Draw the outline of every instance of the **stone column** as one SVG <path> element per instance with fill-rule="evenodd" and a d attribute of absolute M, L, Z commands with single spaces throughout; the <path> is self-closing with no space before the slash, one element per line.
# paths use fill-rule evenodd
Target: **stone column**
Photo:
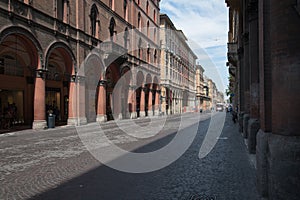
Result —
<path fill-rule="evenodd" d="M 152 103 L 153 95 L 153 90 L 151 84 L 149 88 L 148 103 L 148 116 L 150 117 L 154 116 L 154 115 L 153 108 L 154 110 L 153 105 L 153 101 Z"/>
<path fill-rule="evenodd" d="M 86 112 L 86 104 L 85 99 L 86 101 L 85 84 L 85 77 L 83 76 L 77 76 L 76 79 L 76 97 L 75 97 L 77 102 L 76 109 L 76 114 L 77 120 L 76 125 L 83 125 L 87 124 Z"/>
<path fill-rule="evenodd" d="M 271 103 L 272 99 L 271 90 L 271 71 L 270 48 L 271 44 L 270 37 L 270 22 L 269 18 L 270 16 L 269 12 L 270 8 L 270 0 L 266 1 L 258 1 L 259 32 L 259 75 L 260 82 L 259 86 L 260 94 L 260 129 L 258 133 L 256 138 L 257 142 L 256 151 L 256 165 L 257 189 L 259 193 L 262 197 L 268 197 L 268 160 L 267 156 L 268 150 L 268 139 L 271 129 Z"/>
<path fill-rule="evenodd" d="M 140 101 L 140 117 L 144 117 L 146 116 L 145 109 L 145 92 L 146 88 L 144 86 L 141 90 Z"/>
<path fill-rule="evenodd" d="M 158 90 L 156 90 L 155 95 L 155 106 L 154 110 L 155 108 L 154 112 L 155 116 L 158 116 L 160 113 L 159 114 L 160 110 L 160 91 Z"/>
<path fill-rule="evenodd" d="M 161 109 L 162 115 L 166 115 L 166 88 L 164 87 L 162 87 L 161 92 Z"/>
<path fill-rule="evenodd" d="M 45 100 L 46 93 L 45 92 L 45 79 L 46 71 L 42 69 L 38 69 L 36 72 L 35 86 L 34 91 L 34 119 L 32 127 L 34 129 L 43 129 L 46 127 L 47 127 L 46 117 Z"/>
<path fill-rule="evenodd" d="M 243 65 L 241 69 L 241 77 L 240 81 L 242 82 L 241 91 L 240 95 L 243 96 L 243 105 L 241 105 L 243 109 L 240 111 L 244 114 L 242 116 L 241 114 L 242 120 L 242 128 L 241 128 L 244 138 L 248 138 L 248 122 L 250 118 L 249 113 L 250 115 L 250 80 L 249 71 L 250 73 L 249 66 L 250 57 L 249 50 L 249 12 L 248 8 L 249 2 L 251 0 L 244 0 L 243 3 L 243 49 L 244 53 L 243 60 Z"/>
<path fill-rule="evenodd" d="M 249 153 L 256 153 L 256 136 L 258 131 L 260 127 L 259 118 L 259 75 L 258 54 L 258 50 L 257 52 L 258 46 L 258 0 L 250 0 L 248 7 L 249 17 L 249 56 L 251 59 L 249 60 L 250 72 L 250 118 L 248 122 L 248 128 L 247 132 L 248 136 L 247 144 Z"/>
<path fill-rule="evenodd" d="M 121 104 L 122 98 L 122 88 L 120 87 L 116 87 L 115 86 L 114 91 L 112 95 L 113 111 L 113 115 L 115 120 L 121 120 L 122 118 L 122 102 Z"/>
<path fill-rule="evenodd" d="M 76 76 L 74 75 L 73 74 L 70 81 L 69 96 L 68 113 L 68 117 L 67 124 L 70 125 L 76 125 L 77 123 L 77 104 L 78 102 L 76 92 L 76 82 L 75 84 Z"/>
<path fill-rule="evenodd" d="M 128 107 L 130 115 L 129 117 L 130 119 L 134 119 L 137 118 L 136 105 L 136 99 L 135 86 L 130 85 L 132 86 L 129 87 L 128 96 Z"/>
<path fill-rule="evenodd" d="M 98 94 L 97 111 L 97 116 L 96 121 L 99 122 L 105 122 L 107 121 L 106 108 L 106 81 L 104 80 L 100 80 L 98 84 Z"/>
<path fill-rule="evenodd" d="M 300 104 L 300 24 L 300 1 L 288 0 L 283 1 L 277 0 L 270 0 L 270 30 L 269 28 L 271 42 L 269 47 L 271 64 L 271 94 L 272 98 L 271 107 L 271 132 L 268 138 L 268 151 L 267 155 L 268 161 L 268 187 L 269 199 L 300 199 L 299 183 L 300 177 L 300 128 L 299 124 L 300 114 L 299 110 Z"/>

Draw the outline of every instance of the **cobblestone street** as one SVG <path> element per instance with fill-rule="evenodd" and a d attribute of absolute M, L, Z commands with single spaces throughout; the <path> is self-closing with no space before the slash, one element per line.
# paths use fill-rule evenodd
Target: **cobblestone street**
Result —
<path fill-rule="evenodd" d="M 190 126 L 199 126 L 196 137 L 189 149 L 176 161 L 167 167 L 155 172 L 135 174 L 121 172 L 110 168 L 100 163 L 90 154 L 82 143 L 74 127 L 61 127 L 40 131 L 28 130 L 19 132 L 0 135 L 0 154 L 1 158 L 0 165 L 0 199 L 134 199 L 204 199 L 205 195 L 211 199 L 235 199 L 240 200 L 245 199 L 250 200 L 259 199 L 255 188 L 255 168 L 247 153 L 243 138 L 238 132 L 238 126 L 231 121 L 231 116 L 227 114 L 223 132 L 214 148 L 204 159 L 199 159 L 198 153 L 210 123 L 210 114 L 202 114 L 199 122 Z M 161 132 L 153 137 L 146 139 L 139 139 L 135 137 L 125 135 L 114 122 L 108 122 L 102 126 L 109 139 L 124 149 L 136 152 L 148 152 L 162 147 L 169 143 L 178 127 L 179 117 L 167 118 L 167 123 Z M 150 119 L 139 119 L 134 121 L 141 126 L 149 124 Z M 193 118 L 196 114 L 184 115 L 185 119 Z M 159 117 L 151 120 L 159 121 Z"/>

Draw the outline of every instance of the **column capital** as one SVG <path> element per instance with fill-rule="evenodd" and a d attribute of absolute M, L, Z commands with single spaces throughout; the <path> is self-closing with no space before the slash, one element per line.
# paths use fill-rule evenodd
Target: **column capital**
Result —
<path fill-rule="evenodd" d="M 39 78 L 45 79 L 46 77 L 47 70 L 45 69 L 37 69 L 36 72 L 36 77 Z"/>
<path fill-rule="evenodd" d="M 81 76 L 77 75 L 76 80 L 79 82 L 84 82 L 86 78 L 85 76 Z"/>
<path fill-rule="evenodd" d="M 129 89 L 133 90 L 137 89 L 136 86 L 137 85 L 129 85 Z"/>
<path fill-rule="evenodd" d="M 99 80 L 98 85 L 98 87 L 102 86 L 106 86 L 107 85 L 107 81 L 105 80 Z"/>
<path fill-rule="evenodd" d="M 70 78 L 70 82 L 75 82 L 76 80 L 76 75 L 71 75 Z"/>

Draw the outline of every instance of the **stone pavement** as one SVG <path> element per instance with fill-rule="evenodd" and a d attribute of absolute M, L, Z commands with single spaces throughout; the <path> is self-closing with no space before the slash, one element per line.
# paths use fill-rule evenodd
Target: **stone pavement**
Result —
<path fill-rule="evenodd" d="M 213 199 L 259 199 L 255 187 L 255 176 L 254 167 L 249 160 L 244 142 L 237 129 L 237 125 L 233 124 L 228 114 L 227 116 L 222 134 L 212 152 L 202 159 L 198 159 L 198 153 L 209 124 L 210 114 L 201 116 L 201 121 L 194 126 L 199 126 L 196 138 L 190 148 L 176 161 L 167 167 L 155 172 L 138 174 L 124 173 L 110 168 L 100 163 L 88 152 L 78 136 L 74 127 L 61 127 L 40 131 L 28 130 L 20 132 L 0 135 L 0 199 L 200 199 L 206 197 Z M 128 136 L 117 127 L 114 121 L 107 123 L 102 126 L 108 138 L 116 144 L 125 149 L 138 152 L 146 152 L 160 148 L 169 143 L 178 127 L 180 117 L 176 116 L 168 119 L 165 127 L 160 133 L 148 139 L 144 139 Z M 138 119 L 134 121 L 141 126 L 146 126 L 150 123 L 150 119 Z M 183 117 L 192 119 L 194 114 L 190 114 Z M 123 120 L 124 126 L 128 123 Z M 151 119 L 155 121 L 160 119 Z"/>

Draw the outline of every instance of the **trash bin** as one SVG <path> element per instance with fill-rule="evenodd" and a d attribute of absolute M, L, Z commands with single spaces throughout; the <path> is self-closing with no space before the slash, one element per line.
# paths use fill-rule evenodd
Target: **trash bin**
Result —
<path fill-rule="evenodd" d="M 55 128 L 55 115 L 51 114 L 49 114 L 48 117 L 48 128 Z"/>

